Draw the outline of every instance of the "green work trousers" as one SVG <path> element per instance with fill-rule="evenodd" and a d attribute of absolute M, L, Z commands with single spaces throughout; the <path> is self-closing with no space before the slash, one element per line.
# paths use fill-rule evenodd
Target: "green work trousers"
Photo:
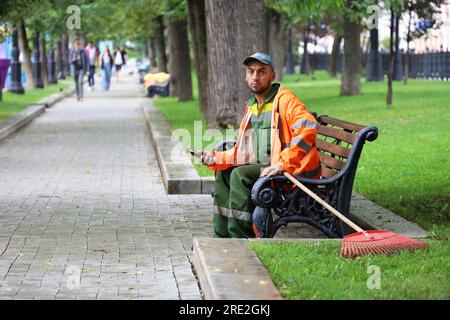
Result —
<path fill-rule="evenodd" d="M 251 164 L 231 168 L 226 170 L 217 172 L 214 187 L 214 211 L 213 221 L 214 237 L 229 238 L 253 238 L 255 235 L 252 229 L 252 214 L 255 207 L 251 199 L 251 191 L 254 184 L 259 177 L 262 169 L 262 168 L 268 165 L 256 164 Z"/>

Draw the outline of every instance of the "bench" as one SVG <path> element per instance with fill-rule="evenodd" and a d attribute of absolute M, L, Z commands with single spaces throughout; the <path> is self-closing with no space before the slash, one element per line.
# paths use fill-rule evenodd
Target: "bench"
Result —
<path fill-rule="evenodd" d="M 320 124 L 316 142 L 322 167 L 322 179 L 297 178 L 298 180 L 347 217 L 349 212 L 354 179 L 358 163 L 365 141 L 374 141 L 378 135 L 378 131 L 376 127 L 365 126 L 337 119 L 324 115 L 317 117 L 316 113 L 312 113 Z M 306 223 L 321 230 L 325 235 L 331 238 L 339 238 L 354 231 L 311 198 L 303 193 L 300 189 L 296 187 L 283 175 L 275 175 L 268 177 L 262 177 L 257 180 L 252 189 L 251 197 L 256 206 L 252 217 L 253 221 L 261 232 L 261 237 L 270 238 L 274 236 L 279 228 L 293 222 L 299 222 Z M 227 141 L 216 147 L 225 150 L 231 146 L 233 142 Z"/>
<path fill-rule="evenodd" d="M 169 85 L 170 81 L 169 80 L 163 83 L 157 83 L 157 82 L 147 87 L 147 97 L 153 97 L 154 95 L 158 95 L 162 97 L 168 97 L 169 95 Z"/>

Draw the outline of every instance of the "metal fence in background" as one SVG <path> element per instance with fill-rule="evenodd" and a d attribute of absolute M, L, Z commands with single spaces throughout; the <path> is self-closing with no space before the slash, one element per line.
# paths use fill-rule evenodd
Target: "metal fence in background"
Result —
<path fill-rule="evenodd" d="M 443 51 L 441 52 L 432 52 L 421 54 L 409 54 L 408 64 L 409 74 L 409 78 L 432 80 L 450 81 L 450 51 Z M 327 70 L 329 66 L 331 54 L 316 53 L 310 55 L 311 62 L 315 70 Z M 382 69 L 384 74 L 387 74 L 389 58 L 389 53 L 381 53 L 382 63 Z M 339 54 L 337 62 L 337 72 L 342 72 L 343 55 Z M 362 70 L 366 71 L 367 54 L 364 54 L 362 58 Z M 404 71 L 405 57 L 406 53 L 402 53 L 402 59 L 403 69 Z"/>

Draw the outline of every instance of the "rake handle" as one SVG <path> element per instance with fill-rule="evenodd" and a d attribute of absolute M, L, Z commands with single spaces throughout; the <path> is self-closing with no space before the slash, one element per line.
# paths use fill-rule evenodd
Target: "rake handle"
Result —
<path fill-rule="evenodd" d="M 351 227 L 358 232 L 364 232 L 364 230 L 358 226 L 326 202 L 309 189 L 288 172 L 284 172 L 283 174 L 292 182 L 296 185 L 302 190 L 323 206 L 340 219 Z"/>

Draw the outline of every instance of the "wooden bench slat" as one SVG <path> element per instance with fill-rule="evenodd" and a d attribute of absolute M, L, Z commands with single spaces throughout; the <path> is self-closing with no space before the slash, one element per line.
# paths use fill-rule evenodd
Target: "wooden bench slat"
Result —
<path fill-rule="evenodd" d="M 351 149 L 346 148 L 318 139 L 317 138 L 316 143 L 317 148 L 321 149 L 322 150 L 327 151 L 335 155 L 340 156 L 348 159 Z"/>
<path fill-rule="evenodd" d="M 351 123 L 346 121 L 333 118 L 326 116 L 321 116 L 320 118 L 320 122 L 337 126 L 351 131 L 358 131 L 358 132 L 365 128 L 366 126 L 354 123 Z"/>
<path fill-rule="evenodd" d="M 325 164 L 327 166 L 340 171 L 344 167 L 345 163 L 342 161 L 335 158 L 333 158 L 320 152 L 319 151 L 319 156 L 321 163 Z"/>
<path fill-rule="evenodd" d="M 326 136 L 335 138 L 339 140 L 345 141 L 349 143 L 353 144 L 356 139 L 356 136 L 348 132 L 341 130 L 320 125 L 320 127 L 318 131 L 318 133 Z"/>
<path fill-rule="evenodd" d="M 322 166 L 322 177 L 327 178 L 329 178 L 335 175 L 336 173 L 330 169 L 324 166 Z"/>

